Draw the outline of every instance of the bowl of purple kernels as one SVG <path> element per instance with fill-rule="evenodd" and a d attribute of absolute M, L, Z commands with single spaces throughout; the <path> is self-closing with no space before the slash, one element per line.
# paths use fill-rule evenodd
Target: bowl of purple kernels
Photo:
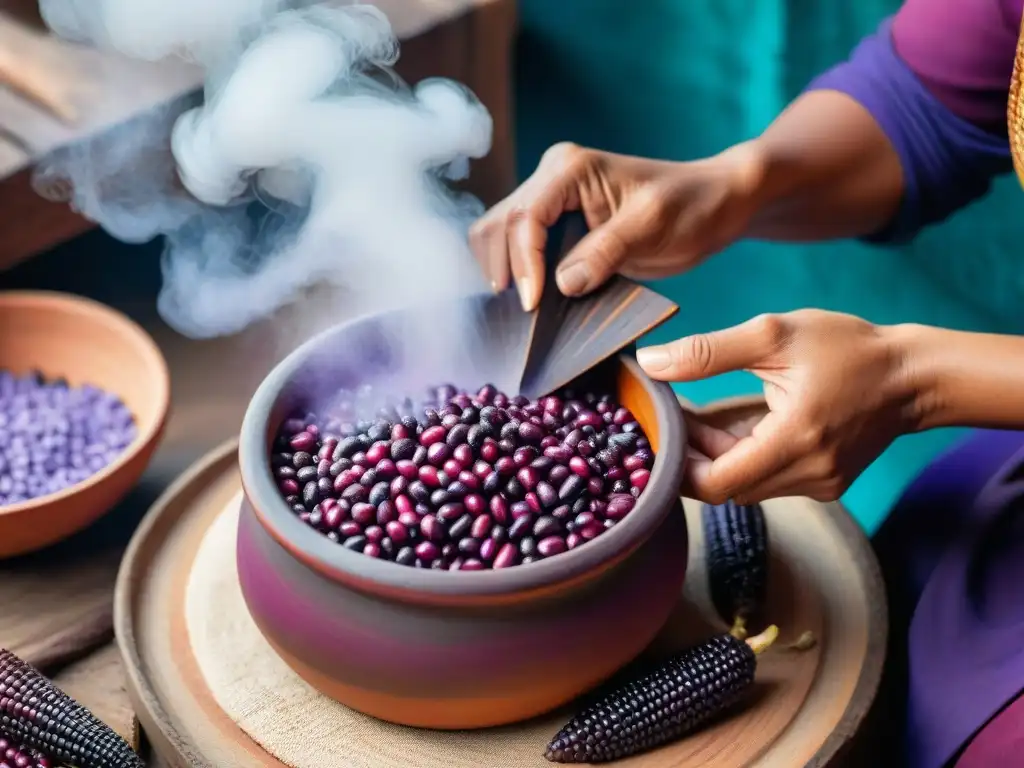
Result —
<path fill-rule="evenodd" d="M 650 443 L 637 419 L 609 393 L 579 392 L 567 389 L 535 401 L 502 393 L 489 384 L 470 394 L 450 384 L 431 388 L 417 404 L 410 397 L 393 402 L 375 399 L 373 388 L 339 392 L 324 414 L 296 414 L 284 421 L 278 430 L 271 461 L 280 494 L 301 521 L 347 549 L 409 567 L 467 571 L 508 568 L 560 555 L 600 536 L 627 517 L 646 488 L 655 459 Z M 359 413 L 375 413 L 373 419 L 360 419 Z"/>
<path fill-rule="evenodd" d="M 564 390 L 533 402 L 485 384 L 394 388 L 405 364 L 374 317 L 327 331 L 293 353 L 268 375 L 251 402 L 242 427 L 239 454 L 244 492 L 239 523 L 237 554 L 241 589 L 256 625 L 281 657 L 314 687 L 355 710 L 405 725 L 450 729 L 489 727 L 527 719 L 569 702 L 628 663 L 654 638 L 678 601 L 687 563 L 687 533 L 679 498 L 685 452 L 685 422 L 670 387 L 648 379 L 630 355 L 609 360 Z"/>
<path fill-rule="evenodd" d="M 90 385 L 72 386 L 64 379 L 46 380 L 38 370 L 19 376 L 0 369 L 0 508 L 34 500 L 47 495 L 59 493 L 83 481 L 112 464 L 135 439 L 138 433 L 134 417 L 118 396 Z"/>
<path fill-rule="evenodd" d="M 169 404 L 169 383 L 165 362 L 154 342 L 138 325 L 119 313 L 100 304 L 74 296 L 41 292 L 0 292 L 0 557 L 9 557 L 46 547 L 84 528 L 106 512 L 129 491 L 144 470 L 162 432 Z"/>

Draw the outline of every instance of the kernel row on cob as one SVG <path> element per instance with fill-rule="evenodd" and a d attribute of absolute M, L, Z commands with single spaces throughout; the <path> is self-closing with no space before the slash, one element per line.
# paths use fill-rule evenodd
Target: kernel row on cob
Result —
<path fill-rule="evenodd" d="M 39 757 L 76 768 L 144 768 L 144 764 L 128 743 L 94 716 L 83 706 L 62 692 L 37 670 L 7 650 L 0 649 L 0 734 L 8 743 L 10 748 L 35 758 L 37 768 L 42 768 L 53 763 L 39 762 Z M 31 762 L 24 762 L 24 768 L 31 768 Z"/>
<path fill-rule="evenodd" d="M 778 636 L 778 628 L 772 625 L 759 636 L 742 640 L 729 633 L 723 633 L 670 659 L 651 672 L 636 680 L 620 686 L 578 714 L 558 732 L 548 745 L 545 756 L 549 761 L 559 763 L 605 763 L 631 756 L 674 741 L 695 731 L 738 702 L 754 681 L 758 655 L 772 645 Z"/>

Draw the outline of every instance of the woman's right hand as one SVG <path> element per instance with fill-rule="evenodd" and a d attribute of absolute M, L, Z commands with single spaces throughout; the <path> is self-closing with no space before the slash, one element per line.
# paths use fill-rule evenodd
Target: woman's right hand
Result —
<path fill-rule="evenodd" d="M 590 231 L 562 261 L 555 276 L 558 287 L 567 296 L 585 295 L 617 273 L 638 280 L 662 278 L 687 270 L 742 236 L 757 207 L 756 197 L 764 172 L 754 143 L 741 144 L 711 158 L 690 162 L 670 162 L 609 153 L 562 143 L 548 150 L 533 175 L 508 197 L 485 214 L 471 229 L 469 243 L 495 291 L 505 290 L 513 279 L 526 312 L 535 308 L 540 299 L 545 272 L 544 259 L 547 231 L 565 211 L 582 211 Z"/>

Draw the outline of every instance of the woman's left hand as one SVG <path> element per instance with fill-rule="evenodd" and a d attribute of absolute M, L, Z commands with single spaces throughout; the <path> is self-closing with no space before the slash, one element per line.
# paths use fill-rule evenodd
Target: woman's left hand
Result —
<path fill-rule="evenodd" d="M 685 495 L 716 504 L 731 498 L 745 504 L 775 497 L 805 495 L 825 502 L 837 499 L 860 474 L 897 436 L 916 429 L 920 405 L 907 356 L 887 329 L 849 315 L 817 310 L 803 310 L 779 315 L 763 315 L 733 328 L 684 338 L 662 346 L 639 349 L 638 362 L 652 378 L 667 381 L 693 381 L 736 370 L 748 370 L 763 380 L 767 409 L 762 419 L 751 422 L 749 405 L 738 407 L 732 424 L 728 411 L 716 410 L 714 420 L 702 418 L 701 413 L 687 413 L 690 445 Z"/>

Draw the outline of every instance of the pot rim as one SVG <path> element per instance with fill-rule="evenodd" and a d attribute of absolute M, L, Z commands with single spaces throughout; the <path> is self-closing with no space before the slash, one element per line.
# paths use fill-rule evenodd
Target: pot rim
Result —
<path fill-rule="evenodd" d="M 276 542 L 304 565 L 331 579 L 373 592 L 402 595 L 416 599 L 500 597 L 551 588 L 556 585 L 583 579 L 621 561 L 647 540 L 676 506 L 670 503 L 657 510 L 666 493 L 677 500 L 682 482 L 686 451 L 686 428 L 678 400 L 668 384 L 649 379 L 633 357 L 620 353 L 617 360 L 640 382 L 651 399 L 659 433 L 659 448 L 646 490 L 628 516 L 599 537 L 555 557 L 505 569 L 468 572 L 409 568 L 343 548 L 299 520 L 281 497 L 271 472 L 268 428 L 270 418 L 281 392 L 317 349 L 355 326 L 380 320 L 381 314 L 358 317 L 323 331 L 293 351 L 271 371 L 256 390 L 245 413 L 240 433 L 239 462 L 244 495 L 260 523 Z"/>

